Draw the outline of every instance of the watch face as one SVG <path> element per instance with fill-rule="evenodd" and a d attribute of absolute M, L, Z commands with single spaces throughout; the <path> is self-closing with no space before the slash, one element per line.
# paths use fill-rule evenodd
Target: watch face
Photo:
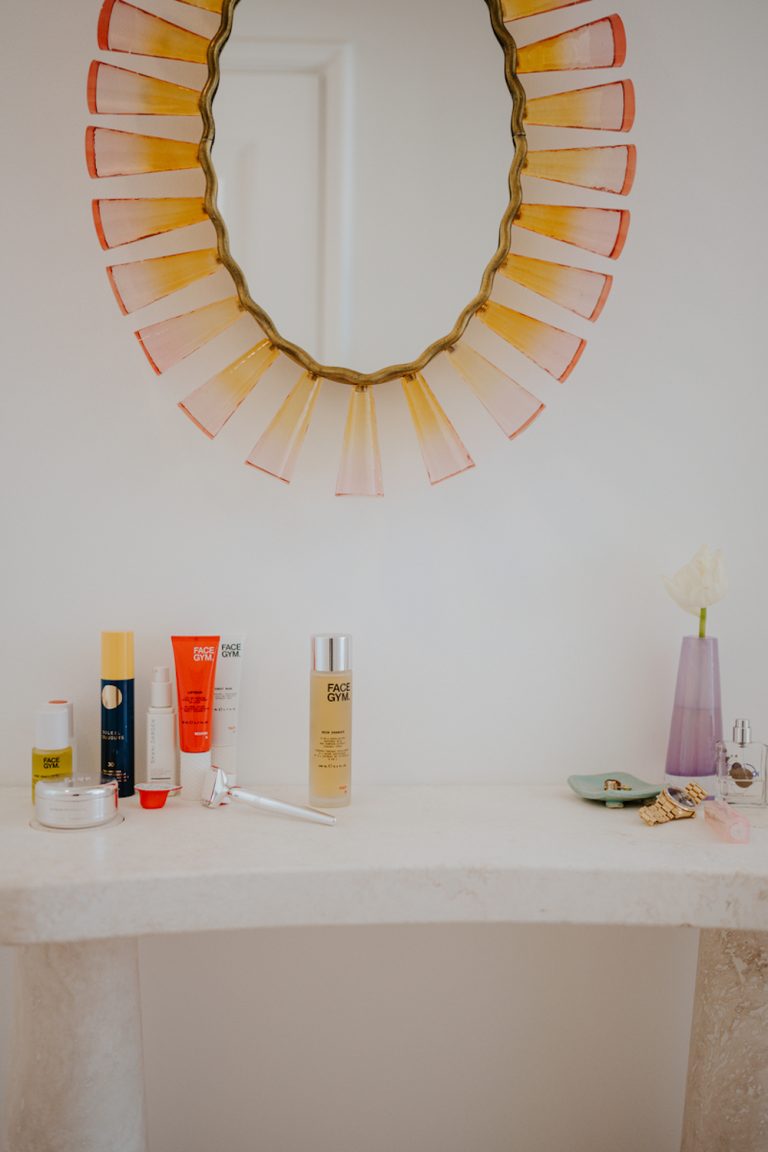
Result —
<path fill-rule="evenodd" d="M 682 789 L 674 786 L 667 789 L 670 798 L 681 807 L 691 810 L 695 809 L 696 805 L 689 795 Z"/>

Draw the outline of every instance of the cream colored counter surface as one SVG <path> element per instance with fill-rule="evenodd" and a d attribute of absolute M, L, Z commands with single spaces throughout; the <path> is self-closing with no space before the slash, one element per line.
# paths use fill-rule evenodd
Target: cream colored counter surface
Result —
<path fill-rule="evenodd" d="M 257 811 L 240 802 L 210 811 L 195 803 L 171 800 L 163 811 L 141 810 L 136 797 L 120 803 L 125 823 L 96 830 L 49 832 L 30 828 L 31 808 L 27 788 L 0 789 L 0 943 L 19 944 L 100 939 L 158 933 L 291 925 L 498 921 L 502 922 L 692 926 L 768 930 L 768 809 L 752 811 L 752 841 L 747 847 L 721 843 L 701 816 L 648 829 L 639 818 L 636 805 L 614 810 L 575 797 L 566 786 L 479 786 L 383 787 L 357 790 L 351 807 L 337 811 L 337 826 L 323 827 Z M 281 789 L 279 797 L 304 803 L 300 790 Z"/>
<path fill-rule="evenodd" d="M 209 811 L 196 802 L 171 801 L 163 811 L 142 811 L 136 799 L 120 802 L 124 823 L 89 831 L 51 832 L 30 828 L 31 811 L 28 788 L 0 789 L 0 943 L 19 946 L 9 1121 L 9 1152 L 55 1147 L 61 1152 L 146 1152 L 137 937 L 146 934 L 283 926 L 504 921 L 525 924 L 698 926 L 702 933 L 682 1148 L 684 1152 L 751 1152 L 768 1145 L 768 990 L 768 810 L 751 811 L 752 842 L 744 847 L 720 842 L 702 816 L 648 829 L 633 806 L 612 810 L 577 798 L 566 786 L 405 786 L 357 789 L 351 808 L 339 810 L 335 828 L 259 812 L 239 802 Z M 280 789 L 280 798 L 304 803 L 300 790 Z"/>

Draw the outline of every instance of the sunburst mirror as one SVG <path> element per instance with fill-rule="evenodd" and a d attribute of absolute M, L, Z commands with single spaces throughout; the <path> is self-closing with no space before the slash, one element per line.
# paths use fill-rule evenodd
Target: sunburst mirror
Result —
<path fill-rule="evenodd" d="M 634 93 L 629 79 L 599 76 L 579 84 L 578 70 L 622 68 L 627 42 L 620 17 L 598 13 L 574 27 L 570 9 L 600 0 L 439 0 L 410 0 L 385 11 L 367 0 L 152 0 L 153 12 L 122 0 L 105 0 L 96 31 L 102 57 L 92 62 L 88 78 L 88 107 L 101 121 L 86 130 L 89 175 L 121 191 L 93 199 L 94 224 L 104 250 L 142 245 L 141 257 L 110 263 L 106 271 L 121 311 L 139 319 L 136 335 L 155 373 L 165 373 L 246 318 L 253 336 L 247 348 L 194 388 L 178 406 L 208 437 L 215 438 L 267 371 L 281 358 L 294 368 L 278 410 L 267 415 L 246 464 L 289 483 L 323 383 L 350 388 L 336 495 L 383 495 L 375 390 L 402 386 L 429 480 L 433 484 L 472 468 L 474 462 L 429 381 L 433 367 L 444 362 L 468 386 L 510 440 L 530 425 L 545 407 L 535 393 L 537 375 L 564 381 L 584 351 L 586 322 L 597 320 L 612 286 L 610 264 L 622 250 L 630 214 L 610 201 L 629 193 L 635 170 L 635 148 L 610 136 L 630 130 L 634 116 Z M 191 285 L 210 287 L 209 298 L 181 308 Z M 142 325 L 141 312 L 161 301 L 168 313 Z M 493 350 L 511 346 L 521 368 L 512 377 L 506 358 Z M 379 73 L 379 93 L 364 95 L 360 82 Z M 553 202 L 552 184 L 570 187 L 567 205 Z M 395 150 L 371 160 L 370 142 L 382 147 L 386 138 Z M 145 254 L 151 237 L 163 242 L 162 255 Z M 184 239 L 208 227 L 204 246 Z M 402 9 L 403 31 L 389 27 Z M 126 66 L 125 53 L 144 58 Z M 334 26 L 323 8 L 337 9 Z M 447 46 L 454 28 L 456 56 Z"/>

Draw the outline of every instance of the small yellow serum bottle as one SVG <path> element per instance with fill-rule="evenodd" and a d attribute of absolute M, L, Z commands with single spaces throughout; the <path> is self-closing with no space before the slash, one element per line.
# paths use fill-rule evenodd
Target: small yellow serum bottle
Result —
<path fill-rule="evenodd" d="M 32 753 L 32 799 L 34 803 L 36 783 L 40 780 L 53 780 L 71 778 L 73 770 L 73 761 L 70 734 L 70 720 L 67 707 L 56 704 L 50 704 L 38 709 L 35 716 L 35 738 Z"/>
<path fill-rule="evenodd" d="M 349 805 L 351 797 L 352 672 L 351 667 L 351 637 L 347 635 L 323 634 L 311 638 L 310 707 L 310 740 L 309 759 L 310 803 L 324 807 L 339 807 Z"/>

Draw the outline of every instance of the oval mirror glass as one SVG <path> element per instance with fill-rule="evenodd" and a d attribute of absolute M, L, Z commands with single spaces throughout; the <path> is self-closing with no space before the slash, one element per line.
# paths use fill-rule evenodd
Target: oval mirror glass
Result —
<path fill-rule="evenodd" d="M 215 137 L 212 156 L 219 183 L 218 205 L 227 228 L 232 256 L 244 273 L 251 298 L 268 314 L 282 338 L 301 347 L 321 365 L 340 365 L 365 374 L 417 359 L 428 345 L 447 336 L 480 287 L 484 271 L 498 249 L 500 222 L 509 204 L 512 99 L 505 78 L 504 53 L 494 33 L 485 0 L 355 0 L 241 0 L 235 9 L 232 33 L 220 56 L 220 84 L 213 102 Z"/>

